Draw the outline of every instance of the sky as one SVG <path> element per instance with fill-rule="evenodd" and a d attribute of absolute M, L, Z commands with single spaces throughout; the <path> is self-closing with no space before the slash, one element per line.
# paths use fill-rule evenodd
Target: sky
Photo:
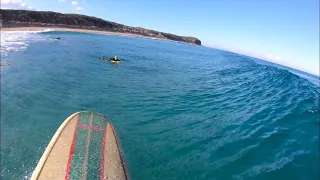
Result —
<path fill-rule="evenodd" d="M 204 46 L 231 51 L 255 57 L 291 67 L 311 73 L 319 76 L 319 8 L 319 0 L 156 0 L 64 0 L 1 0 L 1 8 L 26 9 L 48 11 L 46 10 L 67 13 L 78 13 L 97 17 L 127 25 L 146 28 L 161 31 L 173 33 L 178 35 L 193 36 L 199 38 Z"/>

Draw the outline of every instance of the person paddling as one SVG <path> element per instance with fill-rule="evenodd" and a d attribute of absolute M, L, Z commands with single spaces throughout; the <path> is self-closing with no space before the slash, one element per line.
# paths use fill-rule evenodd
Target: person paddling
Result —
<path fill-rule="evenodd" d="M 110 58 L 110 60 L 116 61 L 120 61 L 117 57 L 116 55 L 114 58 Z"/>
<path fill-rule="evenodd" d="M 119 60 L 117 56 L 116 56 L 112 58 L 109 58 L 105 56 L 102 56 L 99 58 L 104 60 L 111 61 L 115 61 L 120 62 L 120 58 Z"/>

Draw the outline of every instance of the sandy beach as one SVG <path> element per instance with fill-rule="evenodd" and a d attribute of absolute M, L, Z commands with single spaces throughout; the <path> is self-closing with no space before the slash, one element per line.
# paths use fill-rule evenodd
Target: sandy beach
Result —
<path fill-rule="evenodd" d="M 58 31 L 63 31 L 76 32 L 87 33 L 98 34 L 113 35 L 126 36 L 137 37 L 154 39 L 161 40 L 166 40 L 171 41 L 173 40 L 157 38 L 145 36 L 135 34 L 125 33 L 116 32 L 104 31 L 93 30 L 83 29 L 64 28 L 56 27 L 16 27 L 14 28 L 1 28 L 0 30 L 3 31 L 43 31 L 47 30 Z"/>

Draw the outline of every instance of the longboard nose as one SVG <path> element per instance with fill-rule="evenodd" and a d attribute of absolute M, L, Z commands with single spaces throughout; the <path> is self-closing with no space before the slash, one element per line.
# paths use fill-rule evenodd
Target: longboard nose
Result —
<path fill-rule="evenodd" d="M 98 179 L 108 179 L 127 180 L 128 178 L 126 167 L 119 142 L 114 127 L 106 117 L 96 112 L 82 111 L 73 114 L 66 119 L 59 128 L 50 142 L 39 162 L 32 176 L 31 180 L 35 180 L 78 179 L 84 180 L 87 179 L 91 180 Z"/>

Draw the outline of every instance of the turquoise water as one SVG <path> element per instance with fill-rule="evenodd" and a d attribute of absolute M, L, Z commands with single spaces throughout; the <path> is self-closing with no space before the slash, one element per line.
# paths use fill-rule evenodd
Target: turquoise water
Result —
<path fill-rule="evenodd" d="M 137 38 L 60 32 L 47 32 L 24 35 L 21 42 L 13 45 L 16 51 L 11 53 L 9 46 L 2 48 L 1 67 L 1 178 L 6 179 L 28 179 L 52 136 L 63 121 L 71 114 L 77 111 L 86 110 L 101 112 L 111 119 L 119 134 L 130 174 L 133 180 L 160 180 L 255 179 L 319 179 L 319 86 L 316 85 L 319 79 L 309 76 L 310 81 L 291 72 L 245 56 L 213 49 L 171 42 Z M 124 61 L 118 65 L 111 64 L 97 58 L 101 55 L 117 55 Z M 60 41 L 49 39 L 56 36 L 63 37 Z"/>

